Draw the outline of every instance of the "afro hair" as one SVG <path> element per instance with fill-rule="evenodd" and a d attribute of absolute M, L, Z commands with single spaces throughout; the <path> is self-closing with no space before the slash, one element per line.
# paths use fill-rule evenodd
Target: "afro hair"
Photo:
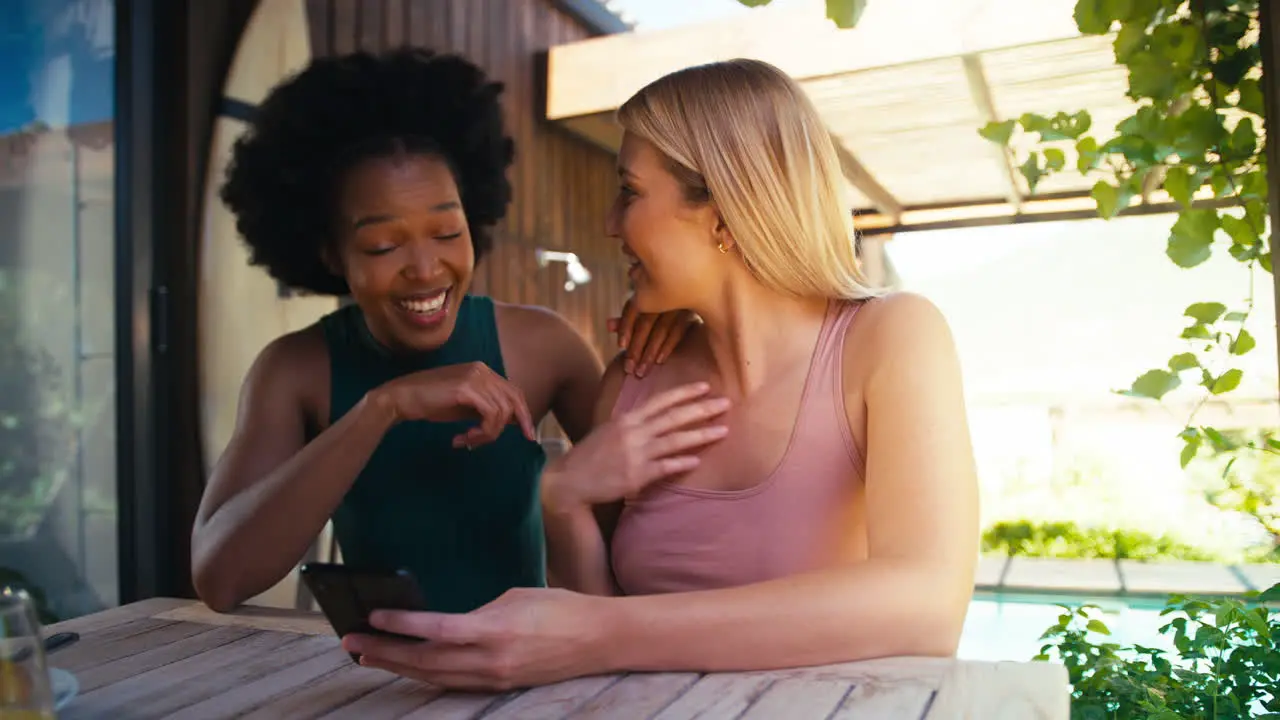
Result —
<path fill-rule="evenodd" d="M 452 169 L 459 188 L 477 261 L 492 247 L 491 227 L 504 217 L 513 192 L 505 173 L 514 158 L 514 143 L 504 132 L 499 96 L 503 85 L 488 80 L 480 68 L 461 57 L 408 47 L 379 55 L 364 52 L 315 60 L 306 69 L 276 87 L 257 110 L 246 133 L 235 143 L 221 196 L 236 218 L 236 227 L 250 249 L 250 261 L 290 288 L 318 294 L 341 295 L 348 293 L 346 281 L 329 270 L 323 260 L 323 248 L 334 240 L 335 218 L 319 209 L 334 207 L 340 176 L 359 160 L 407 151 L 441 157 Z"/>

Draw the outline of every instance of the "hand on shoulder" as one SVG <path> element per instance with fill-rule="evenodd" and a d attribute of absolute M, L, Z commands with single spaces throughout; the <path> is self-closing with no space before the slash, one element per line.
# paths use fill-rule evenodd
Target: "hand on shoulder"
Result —
<path fill-rule="evenodd" d="M 677 349 L 691 329 L 701 323 L 696 315 L 688 311 L 680 310 L 655 315 L 638 313 L 629 298 L 620 317 L 609 319 L 608 332 L 616 334 L 620 352 L 616 360 L 622 372 L 643 377 L 653 366 L 665 363 Z M 567 341 L 582 341 L 582 337 L 566 318 L 545 307 L 494 302 L 500 318 L 526 341 L 544 340 L 554 347 L 563 347 L 560 343 Z"/>

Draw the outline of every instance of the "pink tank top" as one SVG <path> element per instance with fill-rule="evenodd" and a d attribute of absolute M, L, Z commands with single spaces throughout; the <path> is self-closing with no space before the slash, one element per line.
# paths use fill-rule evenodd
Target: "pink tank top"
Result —
<path fill-rule="evenodd" d="M 819 334 L 790 439 L 779 464 L 756 484 L 744 490 L 725 491 L 686 487 L 667 482 L 656 483 L 625 504 L 611 541 L 611 560 L 616 581 L 624 594 L 637 595 L 687 591 L 737 586 L 855 562 L 865 557 L 865 538 L 862 533 L 864 460 L 855 443 L 845 412 L 841 362 L 843 338 L 862 303 L 831 303 Z M 639 404 L 653 391 L 655 372 L 642 379 L 626 376 L 613 412 L 614 416 Z"/>

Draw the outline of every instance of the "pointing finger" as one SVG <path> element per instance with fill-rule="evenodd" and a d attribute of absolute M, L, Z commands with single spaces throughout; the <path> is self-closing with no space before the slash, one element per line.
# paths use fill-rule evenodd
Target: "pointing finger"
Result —
<path fill-rule="evenodd" d="M 527 439 L 531 441 L 537 441 L 537 435 L 534 423 L 526 401 L 522 394 L 515 399 L 514 406 L 518 421 Z"/>

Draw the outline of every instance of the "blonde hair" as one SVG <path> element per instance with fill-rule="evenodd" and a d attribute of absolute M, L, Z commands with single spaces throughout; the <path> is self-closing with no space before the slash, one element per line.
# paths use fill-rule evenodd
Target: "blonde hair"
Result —
<path fill-rule="evenodd" d="M 665 157 L 670 170 L 684 187 L 688 201 L 714 201 L 749 271 L 766 286 L 791 296 L 860 299 L 881 294 L 863 271 L 855 247 L 851 204 L 842 199 L 842 173 L 834 144 L 814 106 L 794 80 L 768 63 L 745 58 L 687 68 L 667 75 L 641 89 L 617 110 L 617 120 L 623 129 L 653 144 Z"/>

